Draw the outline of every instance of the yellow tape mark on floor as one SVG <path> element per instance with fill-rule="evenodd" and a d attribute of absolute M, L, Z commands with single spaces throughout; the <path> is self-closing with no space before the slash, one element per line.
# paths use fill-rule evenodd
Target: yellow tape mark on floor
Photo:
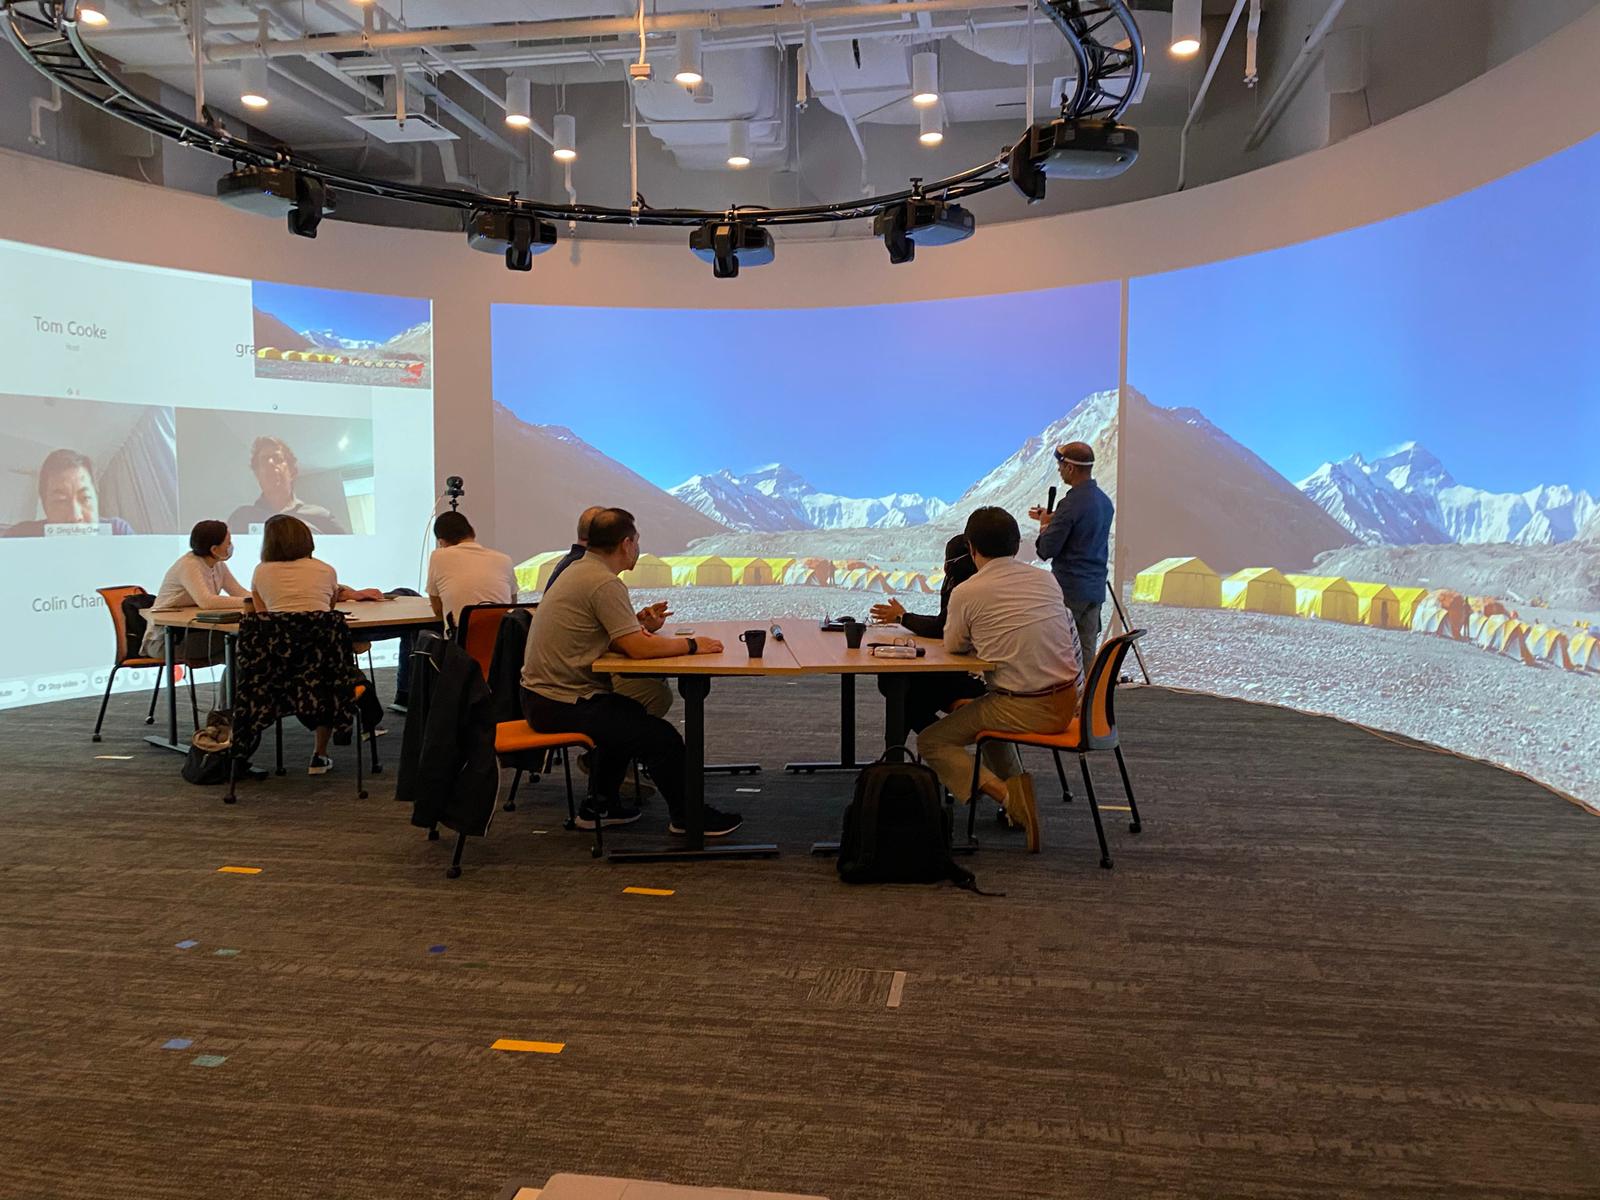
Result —
<path fill-rule="evenodd" d="M 252 875 L 261 873 L 262 869 L 258 867 L 236 866 L 226 865 L 218 868 L 218 873 L 226 873 L 235 874 Z"/>
<path fill-rule="evenodd" d="M 1131 807 L 1127 806 L 1121 806 L 1102 804 L 1099 807 L 1104 811 L 1132 812 Z"/>
<path fill-rule="evenodd" d="M 564 1050 L 565 1043 L 523 1040 L 500 1038 L 491 1045 L 491 1049 L 502 1051 L 559 1054 Z"/>
<path fill-rule="evenodd" d="M 661 889 L 629 886 L 623 889 L 624 894 L 629 894 L 651 896 L 670 896 L 675 894 L 675 889 Z"/>

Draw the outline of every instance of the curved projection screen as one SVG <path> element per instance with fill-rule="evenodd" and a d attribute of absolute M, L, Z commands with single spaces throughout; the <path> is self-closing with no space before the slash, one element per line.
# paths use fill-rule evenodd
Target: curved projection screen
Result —
<path fill-rule="evenodd" d="M 1151 629 L 1145 650 L 1154 680 L 1326 713 L 1507 765 L 1600 807 L 1600 421 L 1600 137 L 1499 181 L 1428 209 L 1302 245 L 1130 282 L 1121 539 L 1134 623 Z"/>
<path fill-rule="evenodd" d="M 317 534 L 317 553 L 357 586 L 409 583 L 431 506 L 433 419 L 430 301 L 273 284 L 137 266 L 0 241 L 0 460 L 0 610 L 7 615 L 7 648 L 0 672 L 0 706 L 99 693 L 104 688 L 113 655 L 113 626 L 95 589 L 134 583 L 154 592 L 199 519 L 225 519 L 235 535 L 234 572 L 246 585 L 259 554 L 261 524 L 276 511 L 293 511 Z M 153 674 L 123 671 L 116 678 L 118 691 L 152 683 Z"/>
<path fill-rule="evenodd" d="M 864 620 L 873 601 L 892 591 L 913 611 L 935 611 L 946 542 L 976 506 L 999 503 L 1023 520 L 1058 479 L 1051 451 L 1061 440 L 1089 440 L 1107 465 L 1101 483 L 1112 492 L 1121 285 L 1110 283 L 1068 289 L 873 307 L 744 311 L 592 309 L 495 305 L 493 311 L 497 523 L 525 591 L 538 591 L 574 536 L 578 513 L 593 504 L 627 507 L 638 519 L 645 558 L 628 580 L 647 602 L 665 598 L 687 619 L 854 615 Z"/>

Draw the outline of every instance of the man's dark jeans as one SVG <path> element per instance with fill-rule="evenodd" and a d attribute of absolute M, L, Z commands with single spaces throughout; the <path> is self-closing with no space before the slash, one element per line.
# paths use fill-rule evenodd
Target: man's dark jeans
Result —
<path fill-rule="evenodd" d="M 668 721 L 648 715 L 642 706 L 632 699 L 605 691 L 574 704 L 554 701 L 525 688 L 520 692 L 524 717 L 541 733 L 579 732 L 591 737 L 596 747 L 590 759 L 590 795 L 607 804 L 618 798 L 631 759 L 637 758 L 650 775 L 667 804 L 673 822 L 681 827 L 683 819 L 685 748 L 682 737 Z"/>

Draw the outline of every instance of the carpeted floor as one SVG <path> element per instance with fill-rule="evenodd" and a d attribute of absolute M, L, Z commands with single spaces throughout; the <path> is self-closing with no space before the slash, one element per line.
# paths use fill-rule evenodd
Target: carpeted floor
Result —
<path fill-rule="evenodd" d="M 786 757 L 825 757 L 836 744 L 834 684 L 719 683 L 709 703 L 712 757 L 755 756 L 769 767 L 758 779 L 710 779 L 711 802 L 745 810 L 749 835 L 783 844 L 779 861 L 626 867 L 590 861 L 585 835 L 561 831 L 556 786 L 545 781 L 469 850 L 464 877 L 445 880 L 450 841 L 428 843 L 391 799 L 393 767 L 357 802 L 348 750 L 334 775 L 254 784 L 234 810 L 178 777 L 178 758 L 144 746 L 141 697 L 115 701 L 103 745 L 89 743 L 93 701 L 0 714 L 0 1197 L 493 1198 L 507 1181 L 577 1171 L 824 1194 L 835 1200 L 1054 1197 L 1595 1197 L 1600 1181 L 1600 820 L 1514 776 L 1312 717 L 1159 691 L 1128 691 L 1118 705 L 1146 832 L 1130 837 L 1123 814 L 1108 814 L 1116 871 L 1099 870 L 1086 806 L 1048 804 L 1045 854 L 1022 854 L 1019 835 L 983 825 L 984 851 L 968 862 L 1003 900 L 932 888 L 847 888 L 805 847 L 836 830 L 849 778 L 784 776 Z M 560 1055 L 491 1051 L 498 1037 L 565 1043 Z M 656 836 L 666 821 L 659 801 L 618 842 Z M 880 718 L 875 696 L 861 706 L 863 746 Z M 1114 766 L 1100 761 L 1101 798 L 1117 803 Z M 901 1005 L 886 1005 L 894 972 L 906 972 Z M 628 885 L 676 890 L 670 897 L 623 894 Z M 308 742 L 294 730 L 290 761 L 301 764 Z"/>

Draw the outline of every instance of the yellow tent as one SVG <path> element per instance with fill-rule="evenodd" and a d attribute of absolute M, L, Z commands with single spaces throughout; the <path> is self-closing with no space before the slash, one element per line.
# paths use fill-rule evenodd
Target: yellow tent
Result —
<path fill-rule="evenodd" d="M 1289 574 L 1284 577 L 1297 589 L 1297 615 L 1352 624 L 1361 623 L 1358 597 L 1351 585 L 1342 578 L 1295 574 Z"/>
<path fill-rule="evenodd" d="M 283 351 L 273 347 L 262 347 L 257 349 L 256 355 L 259 359 L 270 360 L 281 360 L 283 357 Z"/>
<path fill-rule="evenodd" d="M 1235 573 L 1221 582 L 1221 607 L 1232 610 L 1281 615 L 1296 615 L 1296 590 L 1278 570 L 1271 568 L 1248 568 Z"/>
<path fill-rule="evenodd" d="M 673 574 L 671 566 L 660 557 L 650 554 L 641 554 L 634 568 L 621 573 L 620 577 L 629 588 L 653 588 L 670 587 L 673 583 Z"/>
<path fill-rule="evenodd" d="M 842 578 L 835 578 L 836 585 L 853 590 L 875 590 L 885 592 L 889 591 L 888 576 L 881 570 L 867 565 L 848 570 Z"/>
<path fill-rule="evenodd" d="M 1568 634 L 1547 625 L 1537 624 L 1532 626 L 1527 635 L 1528 647 L 1536 660 L 1571 670 L 1578 669 L 1570 656 Z"/>
<path fill-rule="evenodd" d="M 524 592 L 536 591 L 541 593 L 547 585 L 549 577 L 557 564 L 566 554 L 565 549 L 538 553 L 515 567 L 515 574 L 519 591 Z"/>
<path fill-rule="evenodd" d="M 673 586 L 731 586 L 733 582 L 733 572 L 727 561 L 718 556 L 704 555 L 700 556 L 669 556 L 662 560 L 671 567 Z"/>
<path fill-rule="evenodd" d="M 1600 639 L 1586 630 L 1581 632 L 1574 633 L 1569 636 L 1568 652 L 1575 669 L 1594 671 L 1600 671 Z"/>
<path fill-rule="evenodd" d="M 768 585 L 774 582 L 773 571 L 768 559 L 757 557 L 728 557 L 724 559 L 731 569 L 734 583 L 740 585 Z"/>
<path fill-rule="evenodd" d="M 1392 589 L 1387 584 L 1351 581 L 1350 586 L 1358 598 L 1358 613 L 1359 623 L 1376 628 L 1395 629 L 1403 628 L 1399 620 L 1400 601 Z"/>
<path fill-rule="evenodd" d="M 835 571 L 832 561 L 824 558 L 810 557 L 796 560 L 790 563 L 783 573 L 782 582 L 786 584 L 806 584 L 826 586 L 833 583 Z"/>
<path fill-rule="evenodd" d="M 781 582 L 789 569 L 796 561 L 793 557 L 767 557 L 765 560 L 770 568 L 774 582 Z"/>
<path fill-rule="evenodd" d="M 1427 595 L 1428 589 L 1421 587 L 1391 585 L 1391 590 L 1394 594 L 1399 605 L 1397 618 L 1400 628 L 1411 628 L 1417 604 Z"/>
<path fill-rule="evenodd" d="M 899 592 L 921 592 L 925 593 L 934 590 L 928 587 L 926 576 L 920 572 L 908 569 L 899 569 L 888 572 L 888 585 L 891 590 Z"/>
<path fill-rule="evenodd" d="M 1217 573 L 1200 559 L 1189 557 L 1173 557 L 1161 561 L 1136 574 L 1132 600 L 1136 603 L 1153 603 L 1180 607 L 1216 608 L 1221 606 L 1221 581 Z"/>

